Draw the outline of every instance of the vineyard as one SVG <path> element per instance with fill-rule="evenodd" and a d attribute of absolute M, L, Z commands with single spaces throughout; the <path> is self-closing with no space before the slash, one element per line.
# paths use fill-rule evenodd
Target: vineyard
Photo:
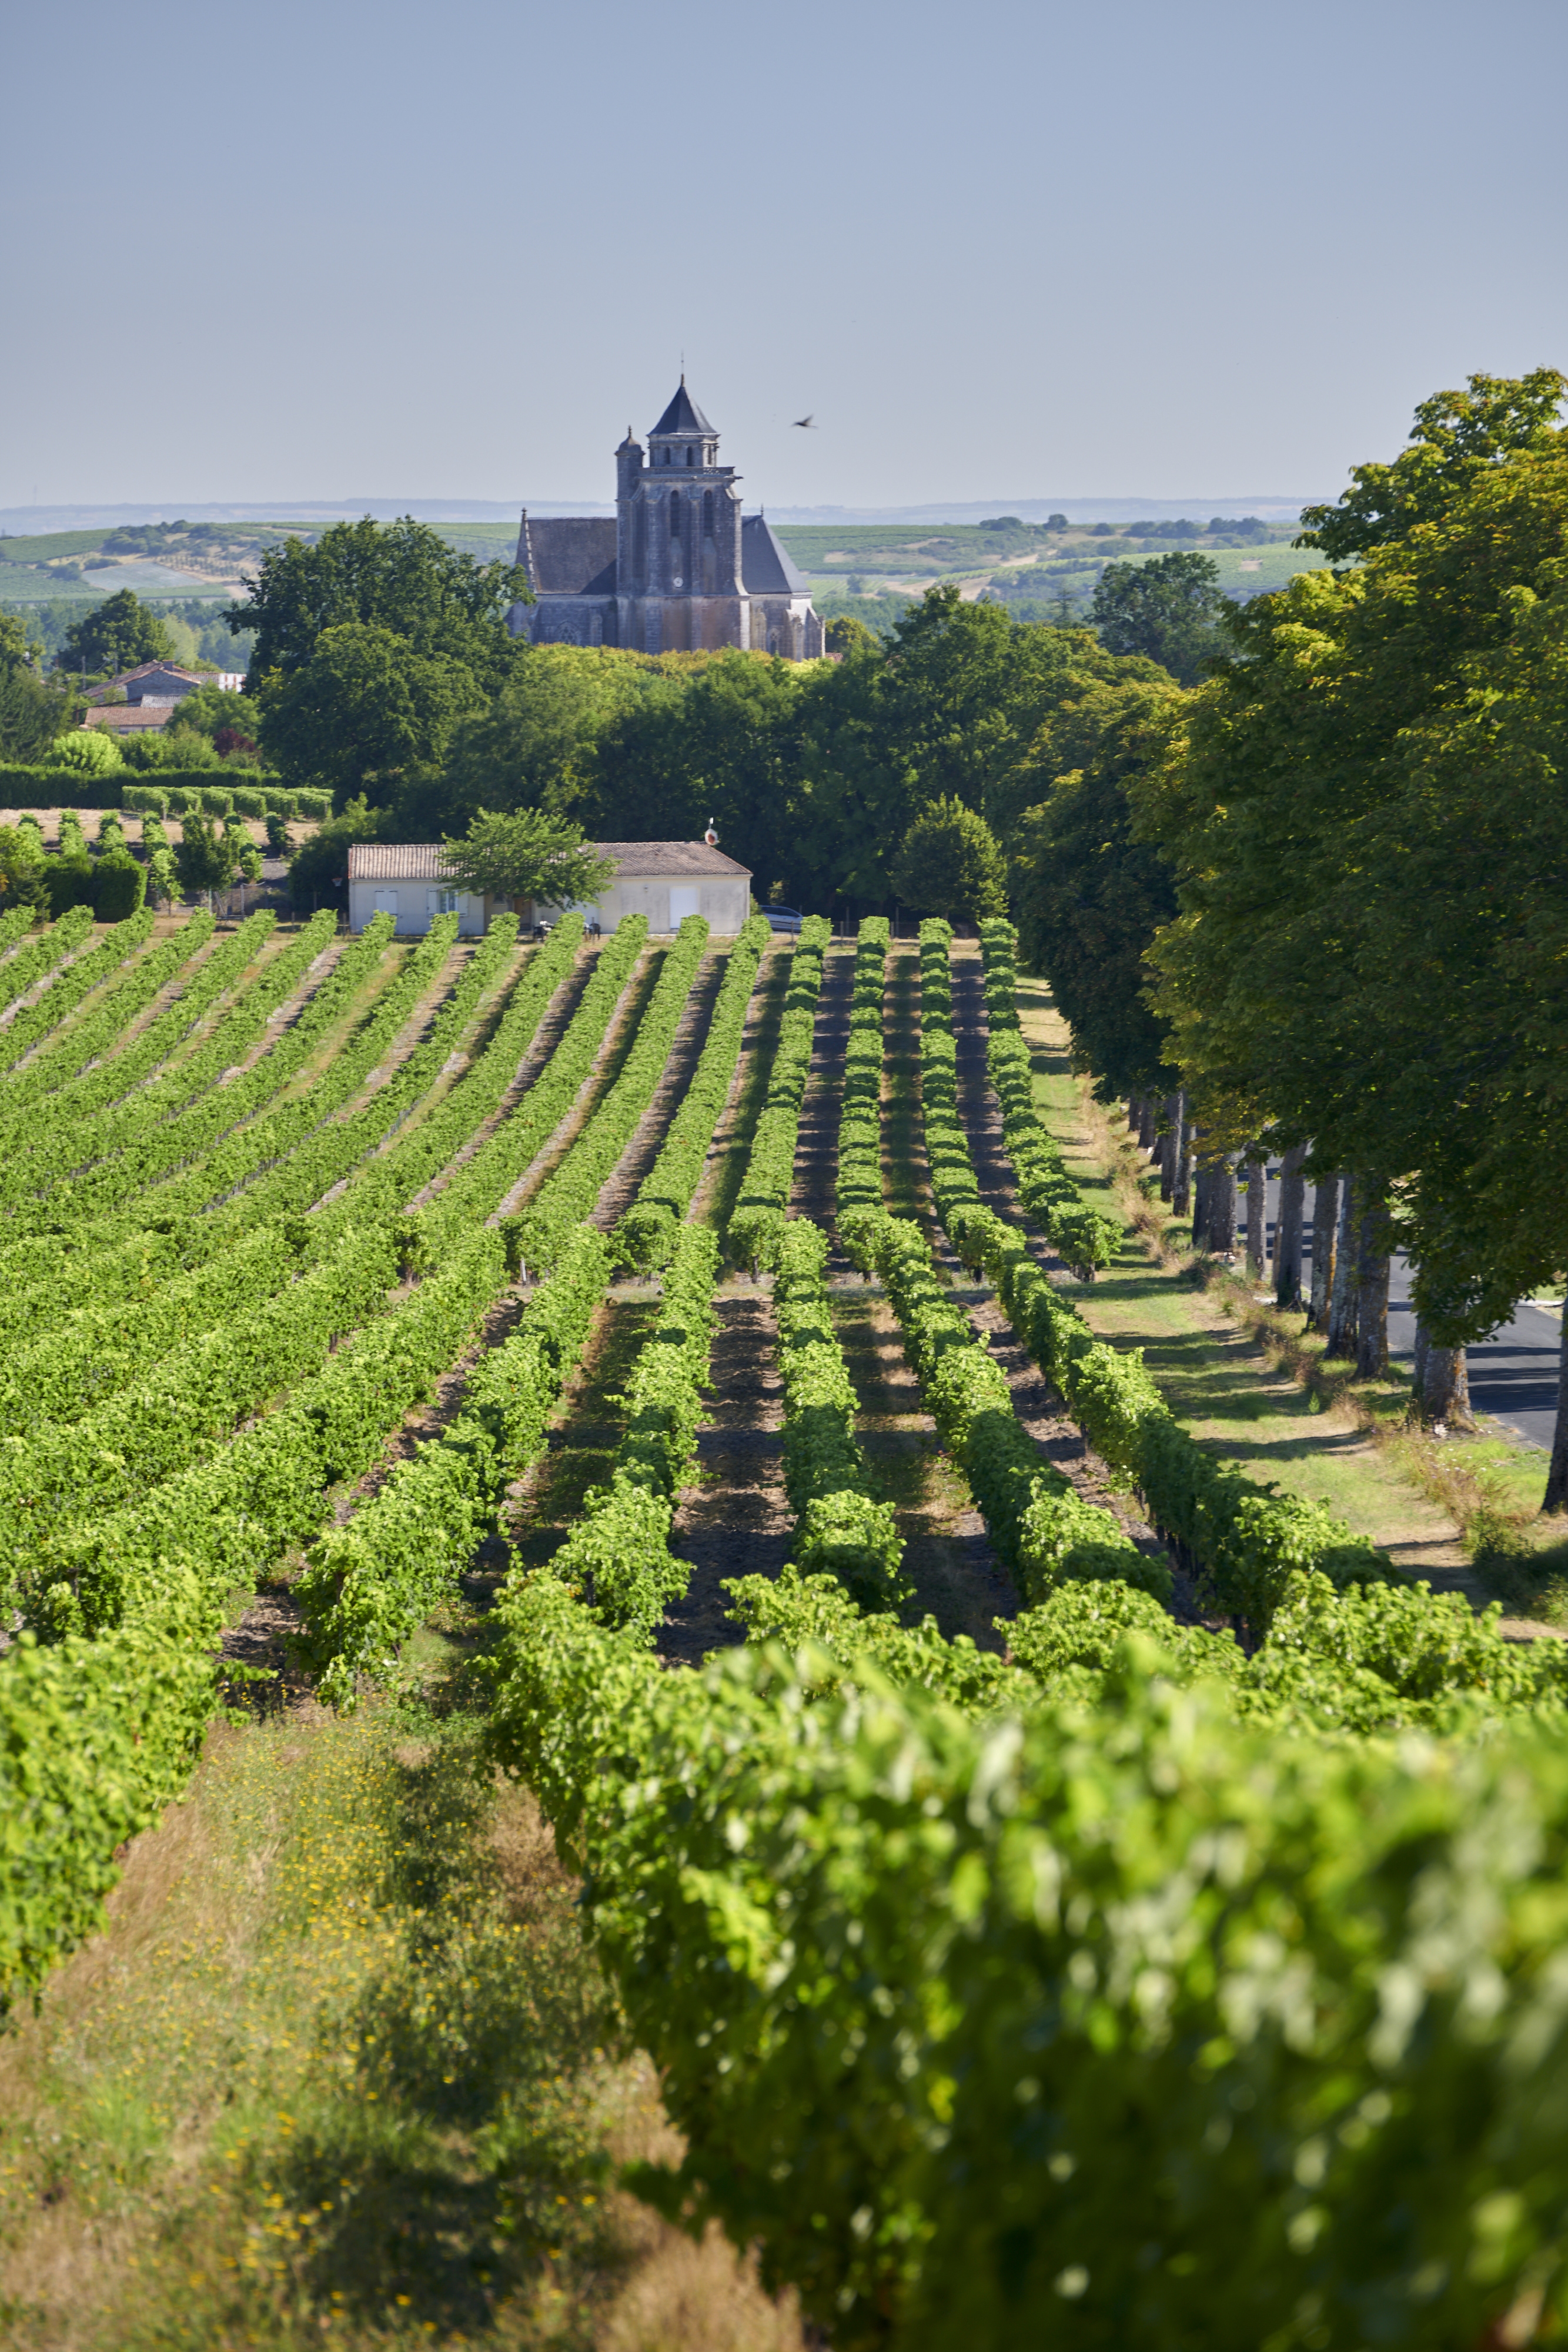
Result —
<path fill-rule="evenodd" d="M 1136 1352 L 1097 1340 L 1079 1307 L 1121 1232 L 1081 1194 L 1038 1108 L 1009 924 L 984 923 L 977 950 L 930 921 L 915 949 L 870 919 L 842 945 L 819 918 L 781 944 L 759 916 L 722 941 L 694 917 L 664 940 L 632 918 L 601 942 L 572 915 L 536 945 L 507 917 L 470 942 L 443 916 L 423 940 L 197 916 L 169 936 L 143 914 L 105 929 L 78 908 L 41 931 L 0 922 L 0 1565 L 9 1631 L 0 1669 L 0 1990 L 15 2020 L 99 1931 L 128 1847 L 193 1786 L 212 1726 L 325 1707 L 347 1724 L 455 1686 L 481 1715 L 484 1766 L 532 1791 L 580 1889 L 591 1942 L 680 2140 L 628 2176 L 659 2212 L 721 2231 L 840 2352 L 1013 2343 L 1030 2326 L 1071 2347 L 1465 2347 L 1556 2339 L 1568 2202 L 1562 2168 L 1568 1643 L 1513 1642 L 1457 1596 L 1434 1594 L 1319 1503 L 1264 1484 L 1187 1433 Z"/>

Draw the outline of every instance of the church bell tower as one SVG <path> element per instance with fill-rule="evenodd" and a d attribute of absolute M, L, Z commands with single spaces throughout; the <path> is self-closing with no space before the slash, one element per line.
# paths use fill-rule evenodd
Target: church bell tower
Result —
<path fill-rule="evenodd" d="M 683 378 L 675 394 L 649 435 L 646 457 L 631 432 L 617 452 L 619 591 L 642 604 L 642 626 L 622 639 L 653 651 L 695 650 L 747 641 L 742 556 L 740 490 L 734 468 L 719 466 L 717 433 L 689 395 Z"/>

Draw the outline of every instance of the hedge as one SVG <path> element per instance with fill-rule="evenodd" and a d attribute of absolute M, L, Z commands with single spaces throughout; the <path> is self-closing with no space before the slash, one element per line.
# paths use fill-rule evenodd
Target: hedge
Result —
<path fill-rule="evenodd" d="M 66 768 L 0 763 L 0 810 L 60 807 L 97 810 L 111 808 L 179 814 L 189 804 L 223 816 L 234 813 L 235 788 L 213 780 L 225 772 L 210 769 L 160 769 L 151 782 L 133 781 L 125 770 L 99 778 L 85 778 Z M 276 805 L 277 814 L 321 820 L 331 814 L 329 793 L 273 792 L 265 777 L 240 789 L 264 804 L 255 814 Z"/>

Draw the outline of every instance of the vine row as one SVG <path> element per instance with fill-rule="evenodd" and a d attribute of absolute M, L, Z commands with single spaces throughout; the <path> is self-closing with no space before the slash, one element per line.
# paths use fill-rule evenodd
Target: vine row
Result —
<path fill-rule="evenodd" d="M 786 1209 L 791 1189 L 800 1110 L 810 1064 L 817 1007 L 831 928 L 823 918 L 806 918 L 797 941 L 782 1020 L 745 1176 L 726 1240 L 731 1262 L 758 1268 L 771 1265 L 786 1222 Z"/>

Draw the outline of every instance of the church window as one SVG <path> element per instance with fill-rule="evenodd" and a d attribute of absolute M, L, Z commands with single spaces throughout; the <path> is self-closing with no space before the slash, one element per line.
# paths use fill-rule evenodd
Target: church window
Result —
<path fill-rule="evenodd" d="M 672 539 L 679 538 L 681 530 L 680 496 L 679 491 L 672 491 L 669 502 L 670 531 Z"/>
<path fill-rule="evenodd" d="M 714 524 L 713 503 L 713 493 L 706 490 L 703 494 L 702 527 L 705 537 L 712 537 Z"/>
<path fill-rule="evenodd" d="M 688 445 L 685 453 L 685 461 L 688 467 L 692 467 L 695 460 L 695 453 L 694 446 Z"/>

